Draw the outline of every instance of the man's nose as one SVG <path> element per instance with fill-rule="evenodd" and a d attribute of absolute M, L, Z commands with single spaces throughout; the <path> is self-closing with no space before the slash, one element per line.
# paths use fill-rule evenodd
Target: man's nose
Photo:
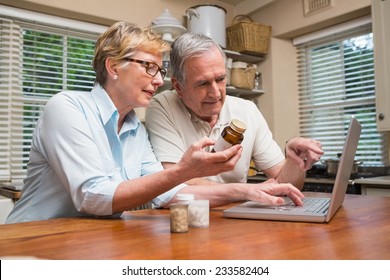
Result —
<path fill-rule="evenodd" d="M 218 83 L 215 82 L 210 85 L 208 93 L 211 95 L 214 95 L 218 97 L 218 99 L 221 95 L 220 88 L 219 89 Z"/>

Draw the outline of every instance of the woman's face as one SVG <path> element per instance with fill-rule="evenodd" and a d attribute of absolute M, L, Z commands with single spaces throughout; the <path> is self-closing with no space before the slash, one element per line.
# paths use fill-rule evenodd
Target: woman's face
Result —
<path fill-rule="evenodd" d="M 137 51 L 128 57 L 136 61 L 124 60 L 122 64 L 115 68 L 117 78 L 112 84 L 114 88 L 115 96 L 111 96 L 113 99 L 115 104 L 119 110 L 124 110 L 129 111 L 134 108 L 141 107 L 147 107 L 158 88 L 158 87 L 163 85 L 163 79 L 160 72 L 159 72 L 153 77 L 146 72 L 153 73 L 162 65 L 162 55 L 158 55 L 142 51 Z M 144 62 L 154 63 L 158 65 L 146 63 Z"/>

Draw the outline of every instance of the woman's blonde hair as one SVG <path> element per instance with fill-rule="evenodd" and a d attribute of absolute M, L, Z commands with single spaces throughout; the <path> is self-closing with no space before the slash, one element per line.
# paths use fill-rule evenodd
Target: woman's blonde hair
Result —
<path fill-rule="evenodd" d="M 133 52 L 139 50 L 157 54 L 161 54 L 170 50 L 170 45 L 162 39 L 159 34 L 152 32 L 150 28 L 141 28 L 133 24 L 126 22 L 117 22 L 110 27 L 100 36 L 95 45 L 95 52 L 93 62 L 93 67 L 96 74 L 95 82 L 103 86 L 105 83 L 107 76 L 107 72 L 105 66 L 105 60 L 109 57 L 119 64 L 125 57 L 129 57 Z"/>

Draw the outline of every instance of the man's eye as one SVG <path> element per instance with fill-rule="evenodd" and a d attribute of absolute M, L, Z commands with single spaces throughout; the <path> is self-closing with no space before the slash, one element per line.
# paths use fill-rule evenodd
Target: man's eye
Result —
<path fill-rule="evenodd" d="M 201 82 L 197 84 L 197 87 L 204 87 L 209 85 L 209 82 L 205 81 L 203 82 Z"/>
<path fill-rule="evenodd" d="M 221 77 L 216 80 L 218 84 L 219 83 L 222 82 L 227 78 L 225 77 Z"/>

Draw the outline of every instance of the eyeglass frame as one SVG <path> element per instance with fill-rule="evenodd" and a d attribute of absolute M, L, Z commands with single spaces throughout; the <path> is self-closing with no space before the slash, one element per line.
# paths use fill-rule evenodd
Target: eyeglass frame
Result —
<path fill-rule="evenodd" d="M 142 60 L 131 58 L 127 57 L 129 58 L 124 58 L 125 60 L 137 63 L 145 66 L 146 73 L 152 77 L 154 77 L 158 74 L 159 72 L 163 80 L 166 77 L 167 73 L 167 69 L 161 67 L 157 64 L 156 63 Z M 158 68 L 157 69 L 156 73 L 153 74 L 149 73 L 150 70 L 154 68 L 149 67 L 151 66 L 149 65 L 154 65 Z"/>

